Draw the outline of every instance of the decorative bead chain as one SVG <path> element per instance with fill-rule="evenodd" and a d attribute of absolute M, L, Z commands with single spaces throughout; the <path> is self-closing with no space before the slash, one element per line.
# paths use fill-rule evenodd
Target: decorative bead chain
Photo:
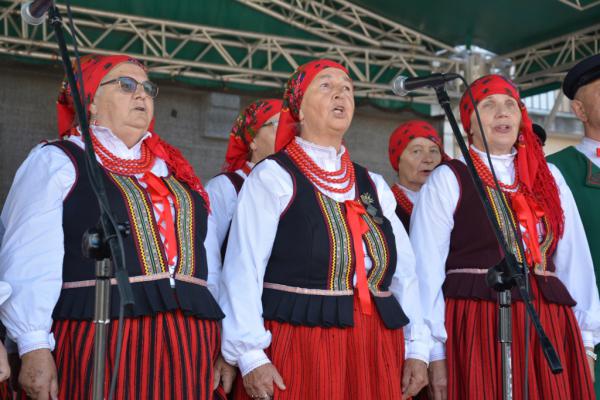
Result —
<path fill-rule="evenodd" d="M 472 149 L 469 150 L 472 157 L 475 168 L 479 176 L 485 184 L 490 187 L 495 188 L 493 176 L 490 169 L 483 161 L 477 153 Z M 504 191 L 514 192 L 518 188 L 519 184 L 517 162 L 515 157 L 515 176 L 513 184 L 508 185 L 498 181 L 500 188 Z"/>
<path fill-rule="evenodd" d="M 99 140 L 92 134 L 91 136 L 93 145 L 96 153 L 102 162 L 102 165 L 107 169 L 112 172 L 125 175 L 133 175 L 142 174 L 150 170 L 154 163 L 155 157 L 144 141 L 141 145 L 141 158 L 133 160 L 123 159 L 116 156 L 103 146 Z"/>
<path fill-rule="evenodd" d="M 330 172 L 319 167 L 301 147 L 293 140 L 286 148 L 287 153 L 293 161 L 308 179 L 315 185 L 327 191 L 338 193 L 347 193 L 354 187 L 355 174 L 354 167 L 347 151 L 342 155 L 341 162 L 341 167 L 338 171 Z M 341 188 L 333 187 L 331 184 L 346 184 Z M 339 176 L 343 175 L 338 178 L 332 178 L 332 176 Z"/>
<path fill-rule="evenodd" d="M 398 185 L 393 185 L 391 189 L 395 197 L 397 202 L 404 210 L 406 212 L 410 215 L 412 214 L 413 208 L 413 204 L 412 202 L 404 192 Z"/>

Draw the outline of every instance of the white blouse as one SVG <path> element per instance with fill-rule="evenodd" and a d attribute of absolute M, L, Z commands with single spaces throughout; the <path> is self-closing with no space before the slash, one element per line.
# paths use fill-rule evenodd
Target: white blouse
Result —
<path fill-rule="evenodd" d="M 240 193 L 236 212 L 233 218 L 222 274 L 220 304 L 226 316 L 223 322 L 222 353 L 229 363 L 238 365 L 243 375 L 264 364 L 270 362 L 263 350 L 271 344 L 271 333 L 264 328 L 261 299 L 264 275 L 276 234 L 280 216 L 292 198 L 294 188 L 291 175 L 274 160 L 266 160 L 256 166 L 245 182 Z M 420 359 L 427 363 L 430 343 L 430 336 L 421 314 L 419 289 L 415 272 L 415 259 L 407 234 L 395 213 L 396 203 L 392 192 L 380 175 L 370 173 L 378 194 L 384 216 L 391 222 L 396 242 L 398 261 L 390 288 L 411 321 L 404 329 L 407 346 L 406 357 Z M 320 167 L 328 171 L 338 170 L 341 166 L 341 156 L 346 151 L 344 147 L 338 153 L 334 147 L 323 147 L 296 137 L 297 142 Z M 321 192 L 339 202 L 355 198 L 355 188 L 346 193 Z M 365 265 L 368 271 L 373 265 L 365 250 Z"/>
<path fill-rule="evenodd" d="M 0 250 L 0 279 L 8 282 L 13 289 L 12 295 L 0 308 L 0 316 L 7 329 L 8 336 L 17 343 L 20 355 L 41 348 L 54 349 L 54 339 L 50 331 L 52 323 L 52 313 L 59 297 L 62 285 L 62 271 L 64 251 L 64 237 L 62 223 L 63 201 L 75 183 L 76 171 L 71 159 L 58 147 L 39 144 L 32 150 L 17 172 L 0 217 L 4 233 Z M 208 217 L 208 231 L 204 245 L 207 253 L 208 267 L 208 287 L 214 297 L 218 299 L 218 284 L 221 268 L 220 251 L 216 238 L 214 216 Z M 101 143 L 115 156 L 125 159 L 138 159 L 141 154 L 141 142 L 150 136 L 149 132 L 130 149 L 106 127 L 94 126 L 92 130 Z M 168 175 L 167 164 L 161 159 L 157 159 L 150 171 L 161 178 Z M 72 136 L 67 139 L 84 148 L 81 136 Z M 175 263 L 168 267 L 172 274 Z M 171 286 L 176 283 L 171 278 Z M 135 176 L 139 181 L 141 174 Z M 147 187 L 140 180 L 140 185 Z"/>
<path fill-rule="evenodd" d="M 6 282 L 0 281 L 0 305 L 4 303 L 10 296 L 12 292 L 12 289 L 10 285 Z"/>
<path fill-rule="evenodd" d="M 230 226 L 236 207 L 238 198 L 238 194 L 229 178 L 225 174 L 220 174 L 209 180 L 205 187 L 209 195 L 212 213 L 214 214 L 214 219 L 216 223 L 216 229 L 219 246 L 220 248 L 224 241 Z M 245 180 L 247 177 L 246 173 L 241 169 L 234 171 Z M 251 170 L 254 166 L 254 163 L 245 162 Z"/>
<path fill-rule="evenodd" d="M 446 164 L 435 169 L 421 190 L 419 200 L 414 209 L 411 220 L 410 236 L 417 259 L 417 269 L 422 305 L 425 321 L 432 332 L 434 343 L 430 357 L 430 361 L 445 359 L 445 343 L 447 336 L 445 325 L 445 305 L 442 287 L 445 277 L 445 264 L 449 252 L 450 236 L 454 226 L 453 215 L 459 199 L 460 189 L 455 173 Z M 563 237 L 559 241 L 553 258 L 556 268 L 556 273 L 577 304 L 573 309 L 581 330 L 584 344 L 590 347 L 600 342 L 600 300 L 595 282 L 593 265 L 584 230 L 572 194 L 559 170 L 550 163 L 550 170 L 559 188 L 561 204 L 564 211 L 565 221 Z M 511 154 L 491 156 L 498 181 L 511 185 L 514 181 L 514 157 L 517 152 L 513 149 Z M 475 149 L 480 155 L 482 160 L 488 165 L 486 154 Z"/>
<path fill-rule="evenodd" d="M 419 196 L 420 191 L 414 191 L 404 186 L 399 183 L 395 183 L 395 185 L 405 193 L 408 198 L 413 204 L 413 205 L 417 203 Z"/>

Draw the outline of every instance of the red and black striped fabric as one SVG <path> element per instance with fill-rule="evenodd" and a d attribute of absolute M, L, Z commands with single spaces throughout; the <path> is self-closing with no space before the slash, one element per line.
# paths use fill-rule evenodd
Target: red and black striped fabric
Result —
<path fill-rule="evenodd" d="M 447 348 L 448 372 L 448 400 L 496 400 L 502 398 L 501 370 L 501 357 L 500 346 L 497 341 L 497 303 L 490 301 L 463 299 L 446 299 L 446 325 L 448 333 Z M 561 374 L 553 375 L 547 365 L 534 329 L 530 329 L 529 368 L 528 372 L 529 400 L 567 399 L 574 400 L 589 400 L 594 398 L 593 386 L 580 331 L 571 307 L 547 302 L 539 292 L 537 281 L 532 278 L 531 283 L 534 305 L 540 316 L 542 325 L 558 353 L 564 370 Z M 524 359 L 524 320 L 525 308 L 523 302 L 513 302 L 512 312 L 513 356 L 513 395 L 515 400 L 522 400 Z"/>
<path fill-rule="evenodd" d="M 5 400 L 11 399 L 12 397 L 11 392 L 9 386 L 9 380 L 0 383 L 0 399 Z"/>
<path fill-rule="evenodd" d="M 404 337 L 402 329 L 388 330 L 377 313 L 366 315 L 360 312 L 356 294 L 354 300 L 354 327 L 345 328 L 300 326 L 272 321 L 265 321 L 266 328 L 272 333 L 272 344 L 267 350 L 267 354 L 282 376 L 286 387 L 285 391 L 275 389 L 274 400 L 299 399 L 355 400 L 372 399 L 401 399 L 401 376 L 404 360 Z M 233 400 L 247 400 L 251 398 L 246 394 L 239 376 L 234 391 Z"/>
<path fill-rule="evenodd" d="M 213 365 L 220 351 L 220 328 L 217 321 L 199 319 L 192 316 L 186 316 L 180 311 L 176 311 L 141 317 L 125 319 L 124 338 L 115 399 L 162 400 L 206 400 L 225 399 L 224 395 L 213 391 Z M 54 323 L 53 330 L 56 340 L 55 358 L 59 377 L 59 399 L 68 400 L 91 399 L 93 383 L 93 349 L 95 325 L 89 321 L 62 320 Z M 113 368 L 118 326 L 118 321 L 113 321 L 109 329 L 107 352 L 107 364 L 105 386 L 105 394 L 109 391 L 110 374 Z M 21 392 L 21 398 L 27 398 Z"/>

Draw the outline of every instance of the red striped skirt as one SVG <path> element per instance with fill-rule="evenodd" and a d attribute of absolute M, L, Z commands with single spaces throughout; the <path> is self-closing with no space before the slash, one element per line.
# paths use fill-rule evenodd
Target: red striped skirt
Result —
<path fill-rule="evenodd" d="M 496 400 L 502 398 L 501 361 L 500 346 L 497 341 L 497 303 L 488 301 L 453 299 L 446 299 L 446 326 L 448 334 L 447 347 L 448 369 L 448 400 Z M 580 331 L 571 307 L 562 305 L 547 303 L 539 292 L 534 278 L 532 280 L 532 289 L 534 307 L 539 314 L 542 326 L 555 348 L 563 366 L 563 373 L 556 375 L 552 374 L 546 363 L 540 344 L 534 329 L 530 329 L 528 380 L 528 399 L 533 400 L 566 399 L 573 400 L 587 400 L 594 399 L 593 386 Z M 525 345 L 524 340 L 524 322 L 525 308 L 523 302 L 513 302 L 512 313 L 512 335 L 513 399 L 518 400 L 522 399 Z"/>
<path fill-rule="evenodd" d="M 300 326 L 272 321 L 265 321 L 265 326 L 272 334 L 272 345 L 265 351 L 281 375 L 286 386 L 286 390 L 282 391 L 275 387 L 274 400 L 295 399 L 361 400 L 366 399 L 401 399 L 401 376 L 404 359 L 404 337 L 402 329 L 391 330 L 386 328 L 375 309 L 371 315 L 365 315 L 359 310 L 357 297 L 355 294 L 354 311 L 354 328 L 333 328 Z M 241 379 L 239 376 L 235 386 L 233 399 L 251 399 L 245 392 Z"/>
<path fill-rule="evenodd" d="M 186 316 L 180 311 L 176 311 L 141 317 L 125 319 L 123 343 L 115 399 L 206 400 L 219 398 L 212 389 L 213 383 L 213 364 L 220 352 L 220 328 L 218 322 Z M 59 399 L 64 400 L 92 399 L 93 382 L 93 352 L 95 325 L 89 321 L 62 320 L 54 323 L 53 330 L 56 340 L 55 358 L 58 372 L 59 386 Z M 113 369 L 116 347 L 118 321 L 112 321 L 109 330 L 107 344 L 107 357 L 105 381 L 105 392 L 108 397 L 110 377 Z"/>

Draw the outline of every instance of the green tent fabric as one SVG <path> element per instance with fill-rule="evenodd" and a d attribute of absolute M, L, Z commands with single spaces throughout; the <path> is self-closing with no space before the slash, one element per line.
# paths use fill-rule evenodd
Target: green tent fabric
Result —
<path fill-rule="evenodd" d="M 432 0 L 409 1 L 369 0 L 356 0 L 355 3 L 452 46 L 465 45 L 476 45 L 498 54 L 503 54 L 591 26 L 600 22 L 600 5 L 583 11 L 579 11 L 557 0 L 507 0 L 497 1 L 463 0 L 446 1 Z M 583 5 L 590 3 L 584 0 Z"/>
<path fill-rule="evenodd" d="M 596 24 L 600 21 L 600 5 L 584 11 L 579 11 L 557 0 L 506 0 L 500 1 L 458 0 L 450 2 L 435 0 L 407 1 L 371 0 L 354 0 L 353 3 L 400 24 L 413 29 L 450 46 L 467 45 L 476 45 L 498 54 L 503 54 Z M 306 31 L 274 18 L 234 0 L 183 0 L 171 1 L 147 0 L 106 0 L 100 1 L 72 0 L 72 5 L 106 11 L 167 20 L 304 39 L 321 41 L 325 40 Z M 215 81 L 176 77 L 178 81 L 214 90 L 239 92 L 255 96 L 278 95 L 280 91 L 246 84 L 224 83 Z M 389 109 L 410 108 L 418 112 L 428 113 L 430 107 L 397 101 L 377 101 L 366 99 L 360 102 Z M 128 38 L 111 35 L 111 42 L 103 45 L 107 50 L 117 50 L 127 42 Z M 178 56 L 184 59 L 193 59 L 198 53 L 198 49 L 185 47 Z M 557 88 L 557 83 L 521 93 L 526 96 Z M 382 76 L 381 81 L 387 82 L 392 79 L 396 71 L 392 68 Z M 242 51 L 236 54 L 236 49 L 230 49 L 231 54 L 235 59 L 242 58 Z M 132 52 L 141 52 L 141 43 L 128 48 Z M 255 61 L 256 68 L 267 61 L 258 57 Z M 280 60 L 282 71 L 289 67 L 284 60 Z M 222 63 L 222 58 L 214 54 L 214 63 Z M 210 52 L 205 61 L 211 62 Z M 592 0 L 581 0 L 584 5 Z"/>

